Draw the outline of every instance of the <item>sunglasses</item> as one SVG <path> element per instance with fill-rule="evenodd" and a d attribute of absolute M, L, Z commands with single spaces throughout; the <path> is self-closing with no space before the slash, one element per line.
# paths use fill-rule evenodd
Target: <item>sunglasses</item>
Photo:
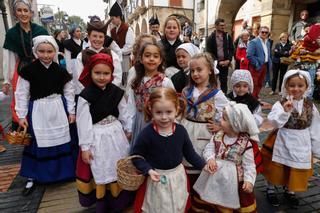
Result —
<path fill-rule="evenodd" d="M 261 31 L 262 34 L 268 34 L 270 32 L 266 31 Z"/>

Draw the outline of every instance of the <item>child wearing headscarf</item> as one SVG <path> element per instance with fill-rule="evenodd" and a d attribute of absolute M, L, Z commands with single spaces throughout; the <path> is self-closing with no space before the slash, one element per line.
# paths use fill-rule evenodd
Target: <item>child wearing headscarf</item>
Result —
<path fill-rule="evenodd" d="M 176 52 L 175 50 L 178 65 L 181 67 L 180 71 L 175 74 L 171 77 L 171 79 L 177 92 L 181 93 L 184 87 L 186 87 L 189 83 L 189 62 L 191 58 L 192 57 L 196 54 L 200 53 L 200 51 L 198 47 L 191 43 L 184 43 L 177 47 Z"/>
<path fill-rule="evenodd" d="M 253 89 L 253 82 L 251 74 L 248 70 L 238 69 L 233 72 L 230 80 L 232 88 L 232 91 L 226 96 L 232 101 L 236 101 L 234 102 L 239 103 L 246 104 L 253 115 L 258 126 L 258 127 L 262 124 L 263 120 L 263 118 L 260 113 L 262 113 L 260 103 L 256 98 L 252 96 Z"/>
<path fill-rule="evenodd" d="M 273 125 L 278 130 L 274 132 L 273 140 L 266 140 L 263 145 L 262 152 L 263 155 L 264 175 L 268 182 L 267 191 L 267 197 L 272 206 L 280 206 L 274 185 L 284 186 L 285 190 L 284 197 L 288 205 L 295 208 L 299 206 L 299 201 L 294 192 L 299 192 L 306 191 L 308 186 L 308 180 L 312 175 L 312 157 L 320 158 L 320 139 L 319 135 L 320 125 L 320 116 L 316 106 L 306 97 L 311 89 L 311 79 L 308 72 L 300 70 L 289 70 L 285 74 L 281 90 L 282 100 L 274 104 L 271 111 L 268 115 L 268 119 Z"/>
<path fill-rule="evenodd" d="M 113 76 L 112 76 L 114 68 L 111 56 L 103 53 L 98 53 L 90 57 L 84 68 L 80 82 L 86 87 L 80 94 L 77 106 L 77 125 L 79 137 L 79 144 L 81 148 L 78 158 L 76 176 L 77 174 L 77 187 L 79 194 L 79 200 L 81 205 L 87 207 L 96 202 L 96 212 L 105 212 L 107 208 L 111 212 L 120 212 L 130 205 L 130 193 L 121 189 L 117 183 L 117 178 L 116 165 L 118 160 L 127 156 L 129 151 L 129 144 L 125 133 L 131 132 L 132 125 L 127 117 L 126 103 L 123 90 L 111 83 Z"/>
<path fill-rule="evenodd" d="M 206 145 L 203 156 L 207 162 L 206 168 L 209 172 L 202 171 L 197 181 L 193 187 L 204 202 L 215 205 L 215 209 L 219 212 L 232 212 L 233 209 L 242 212 L 245 208 L 247 212 L 256 212 L 256 206 L 255 197 L 253 192 L 253 188 L 259 167 L 256 168 L 255 156 L 259 155 L 258 147 L 256 142 L 251 137 L 260 133 L 253 116 L 246 105 L 242 104 L 237 104 L 233 101 L 224 109 L 221 121 L 221 126 L 222 130 L 214 134 L 210 142 Z"/>
<path fill-rule="evenodd" d="M 33 52 L 37 59 L 25 67 L 20 70 L 17 86 L 17 89 L 15 93 L 16 105 L 15 109 L 19 118 L 19 125 L 25 128 L 27 128 L 32 137 L 32 141 L 29 146 L 25 146 L 21 163 L 21 176 L 28 177 L 28 182 L 22 194 L 26 196 L 34 190 L 34 181 L 45 183 L 54 182 L 74 178 L 75 176 L 75 151 L 76 153 L 75 138 L 70 130 L 69 123 L 75 123 L 75 114 L 74 91 L 70 74 L 58 65 L 58 46 L 52 36 L 38 36 L 33 39 Z"/>

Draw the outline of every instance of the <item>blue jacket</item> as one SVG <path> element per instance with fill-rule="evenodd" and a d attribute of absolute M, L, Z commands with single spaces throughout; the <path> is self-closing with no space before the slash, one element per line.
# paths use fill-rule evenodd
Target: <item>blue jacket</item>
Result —
<path fill-rule="evenodd" d="M 254 39 L 250 41 L 249 41 L 247 49 L 247 57 L 249 61 L 250 65 L 252 65 L 254 66 L 256 70 L 260 70 L 265 60 L 265 56 L 261 42 L 259 37 L 258 37 Z M 271 49 L 269 40 L 267 41 L 268 55 L 268 69 L 271 69 L 272 64 L 271 53 Z"/>

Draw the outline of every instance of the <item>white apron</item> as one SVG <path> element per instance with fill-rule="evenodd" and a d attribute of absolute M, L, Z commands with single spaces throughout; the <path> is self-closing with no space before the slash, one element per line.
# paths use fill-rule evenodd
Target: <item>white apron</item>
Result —
<path fill-rule="evenodd" d="M 129 144 L 120 122 L 113 116 L 109 116 L 98 123 L 94 124 L 93 128 L 94 134 L 94 144 L 90 148 L 91 153 L 93 154 L 93 158 L 90 163 L 91 170 L 96 184 L 105 184 L 113 182 L 117 180 L 117 176 L 116 167 L 117 161 L 124 157 L 128 156 L 129 148 Z"/>
<path fill-rule="evenodd" d="M 201 199 L 209 203 L 218 205 L 229 208 L 236 209 L 240 208 L 240 204 L 238 188 L 237 172 L 236 165 L 232 162 L 224 160 L 218 159 L 216 160 L 218 168 L 217 170 L 213 175 L 203 170 L 200 175 L 193 187 L 194 189 L 199 195 Z"/>
<path fill-rule="evenodd" d="M 181 125 L 183 125 L 187 131 L 188 133 L 193 146 L 198 155 L 203 156 L 203 152 L 207 144 L 209 143 L 212 136 L 207 127 L 207 123 L 201 123 L 190 121 L 186 119 L 181 120 Z M 189 174 L 200 174 L 201 170 L 187 170 L 188 175 Z M 193 167 L 191 164 L 184 159 L 182 164 L 188 167 Z"/>
<path fill-rule="evenodd" d="M 189 195 L 187 189 L 187 179 L 186 174 L 184 168 L 182 164 L 173 169 L 169 170 L 160 170 L 156 169 L 157 172 L 162 175 L 165 175 L 166 179 L 166 183 L 164 184 L 160 182 L 156 182 L 152 181 L 150 177 L 148 177 L 146 191 L 142 208 L 142 212 L 151 213 L 184 213 Z"/>
<path fill-rule="evenodd" d="M 40 99 L 33 102 L 32 118 L 32 124 L 34 133 L 38 147 L 52 147 L 64 144 L 70 142 L 71 138 L 70 137 L 68 117 L 67 117 L 61 96 L 62 95 L 54 94 L 44 98 Z"/>

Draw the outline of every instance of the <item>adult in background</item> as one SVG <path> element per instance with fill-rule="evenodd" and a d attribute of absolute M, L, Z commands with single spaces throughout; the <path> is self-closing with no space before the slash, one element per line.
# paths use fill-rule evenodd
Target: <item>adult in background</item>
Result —
<path fill-rule="evenodd" d="M 302 10 L 300 13 L 300 20 L 298 21 L 293 25 L 290 33 L 291 37 L 290 36 L 291 41 L 297 41 L 302 40 L 305 34 L 304 29 L 305 25 L 309 22 L 307 21 L 309 14 L 307 10 Z"/>
<path fill-rule="evenodd" d="M 64 59 L 64 45 L 63 43 L 67 37 L 67 35 L 65 31 L 63 30 L 55 30 L 54 34 L 54 38 L 59 48 L 58 57 L 60 66 L 64 62 L 60 61 Z"/>
<path fill-rule="evenodd" d="M 179 46 L 183 43 L 182 42 L 179 37 L 180 35 L 181 26 L 179 20 L 174 16 L 170 16 L 165 20 L 164 29 L 164 35 L 160 43 L 163 45 L 163 49 L 165 53 L 165 59 L 166 67 L 165 73 L 168 78 L 171 78 L 174 74 L 178 72 L 180 68 L 177 62 L 175 52 L 178 46 Z"/>
<path fill-rule="evenodd" d="M 213 59 L 218 60 L 218 64 L 217 68 L 218 68 L 220 72 L 219 74 L 219 78 L 221 86 L 221 90 L 226 94 L 228 89 L 227 85 L 228 77 L 228 69 L 233 57 L 234 53 L 234 48 L 231 36 L 226 32 L 225 31 L 226 23 L 225 25 L 225 20 L 221 18 L 218 18 L 215 22 L 215 26 L 216 30 L 209 36 L 206 42 L 206 48 L 207 52 L 209 52 L 213 58 Z"/>
<path fill-rule="evenodd" d="M 135 39 L 134 37 L 134 33 L 132 29 L 124 20 L 124 16 L 122 12 L 122 9 L 118 2 L 116 1 L 111 8 L 109 14 L 110 15 L 112 24 L 116 26 L 115 27 L 111 29 L 111 36 L 113 40 L 117 43 L 121 50 L 122 54 L 122 85 L 125 89 L 126 86 L 128 73 L 130 66 L 130 57 Z"/>
<path fill-rule="evenodd" d="M 186 21 L 184 25 L 183 30 L 184 42 L 189 42 L 191 41 L 192 33 L 192 28 L 187 21 Z"/>
<path fill-rule="evenodd" d="M 250 35 L 248 31 L 244 31 L 240 34 L 239 38 L 241 38 L 239 45 L 236 48 L 236 55 L 235 60 L 239 62 L 239 68 L 242 69 L 248 70 L 249 61 L 248 60 L 246 55 L 247 53 L 247 47 Z"/>
<path fill-rule="evenodd" d="M 280 34 L 279 38 L 280 42 L 276 44 L 274 49 L 273 66 L 272 90 L 269 94 L 272 95 L 275 93 L 279 74 L 280 74 L 279 80 L 279 84 L 278 89 L 279 87 L 279 92 L 281 91 L 281 87 L 283 79 L 284 76 L 288 68 L 288 64 L 283 63 L 281 59 L 281 58 L 290 56 L 290 52 L 292 45 L 290 41 L 289 43 L 288 37 L 288 33 L 284 32 Z"/>
<path fill-rule="evenodd" d="M 77 70 L 75 70 L 75 65 L 78 54 L 82 51 L 83 47 L 83 40 L 81 40 L 81 27 L 76 25 L 71 27 L 69 34 L 70 34 L 71 38 L 64 41 L 64 48 L 65 46 L 64 54 L 66 62 L 66 68 L 69 73 L 73 76 L 74 85 L 75 89 L 75 93 L 77 96 L 81 92 L 81 88 L 77 86 L 77 82 L 76 84 L 77 78 Z"/>
<path fill-rule="evenodd" d="M 237 49 L 239 44 L 240 42 L 241 44 L 241 39 L 242 33 L 246 31 L 246 33 L 250 34 L 249 35 L 249 41 L 255 38 L 255 37 L 252 33 L 253 28 L 251 26 L 247 26 L 246 29 L 247 30 L 242 30 L 242 31 L 235 41 L 234 40 L 234 45 L 235 49 Z M 240 61 L 236 58 L 236 54 L 235 57 L 235 69 L 241 69 L 240 66 Z"/>
<path fill-rule="evenodd" d="M 162 36 L 159 31 L 160 27 L 160 23 L 158 19 L 157 15 L 156 13 L 155 17 L 153 16 L 150 18 L 149 23 L 149 29 L 151 33 L 151 35 L 155 36 L 157 41 L 160 41 L 162 37 Z"/>
<path fill-rule="evenodd" d="M 271 55 L 271 50 L 270 43 L 268 39 L 269 29 L 267 26 L 261 26 L 259 30 L 259 36 L 248 43 L 247 53 L 247 57 L 249 61 L 249 70 L 252 76 L 254 84 L 254 90 L 252 95 L 256 98 L 258 99 L 259 94 L 264 82 L 266 74 L 267 68 L 271 68 L 272 64 Z"/>
<path fill-rule="evenodd" d="M 13 3 L 13 9 L 14 15 L 18 22 L 18 23 L 7 32 L 6 35 L 3 47 L 3 70 L 4 82 L 2 87 L 2 91 L 7 95 L 9 92 L 10 86 L 12 86 L 13 94 L 15 91 L 18 77 L 18 73 L 21 69 L 23 67 L 31 63 L 34 58 L 32 51 L 33 42 L 32 41 L 33 38 L 39 35 L 48 35 L 47 30 L 40 26 L 36 24 L 31 22 L 33 14 L 32 7 L 31 3 L 27 0 L 15 0 Z M 13 120 L 12 126 L 13 130 L 18 128 L 19 117 L 18 119 L 15 109 L 15 100 L 14 95 L 11 103 L 12 117 L 13 115 L 12 122 Z"/>

